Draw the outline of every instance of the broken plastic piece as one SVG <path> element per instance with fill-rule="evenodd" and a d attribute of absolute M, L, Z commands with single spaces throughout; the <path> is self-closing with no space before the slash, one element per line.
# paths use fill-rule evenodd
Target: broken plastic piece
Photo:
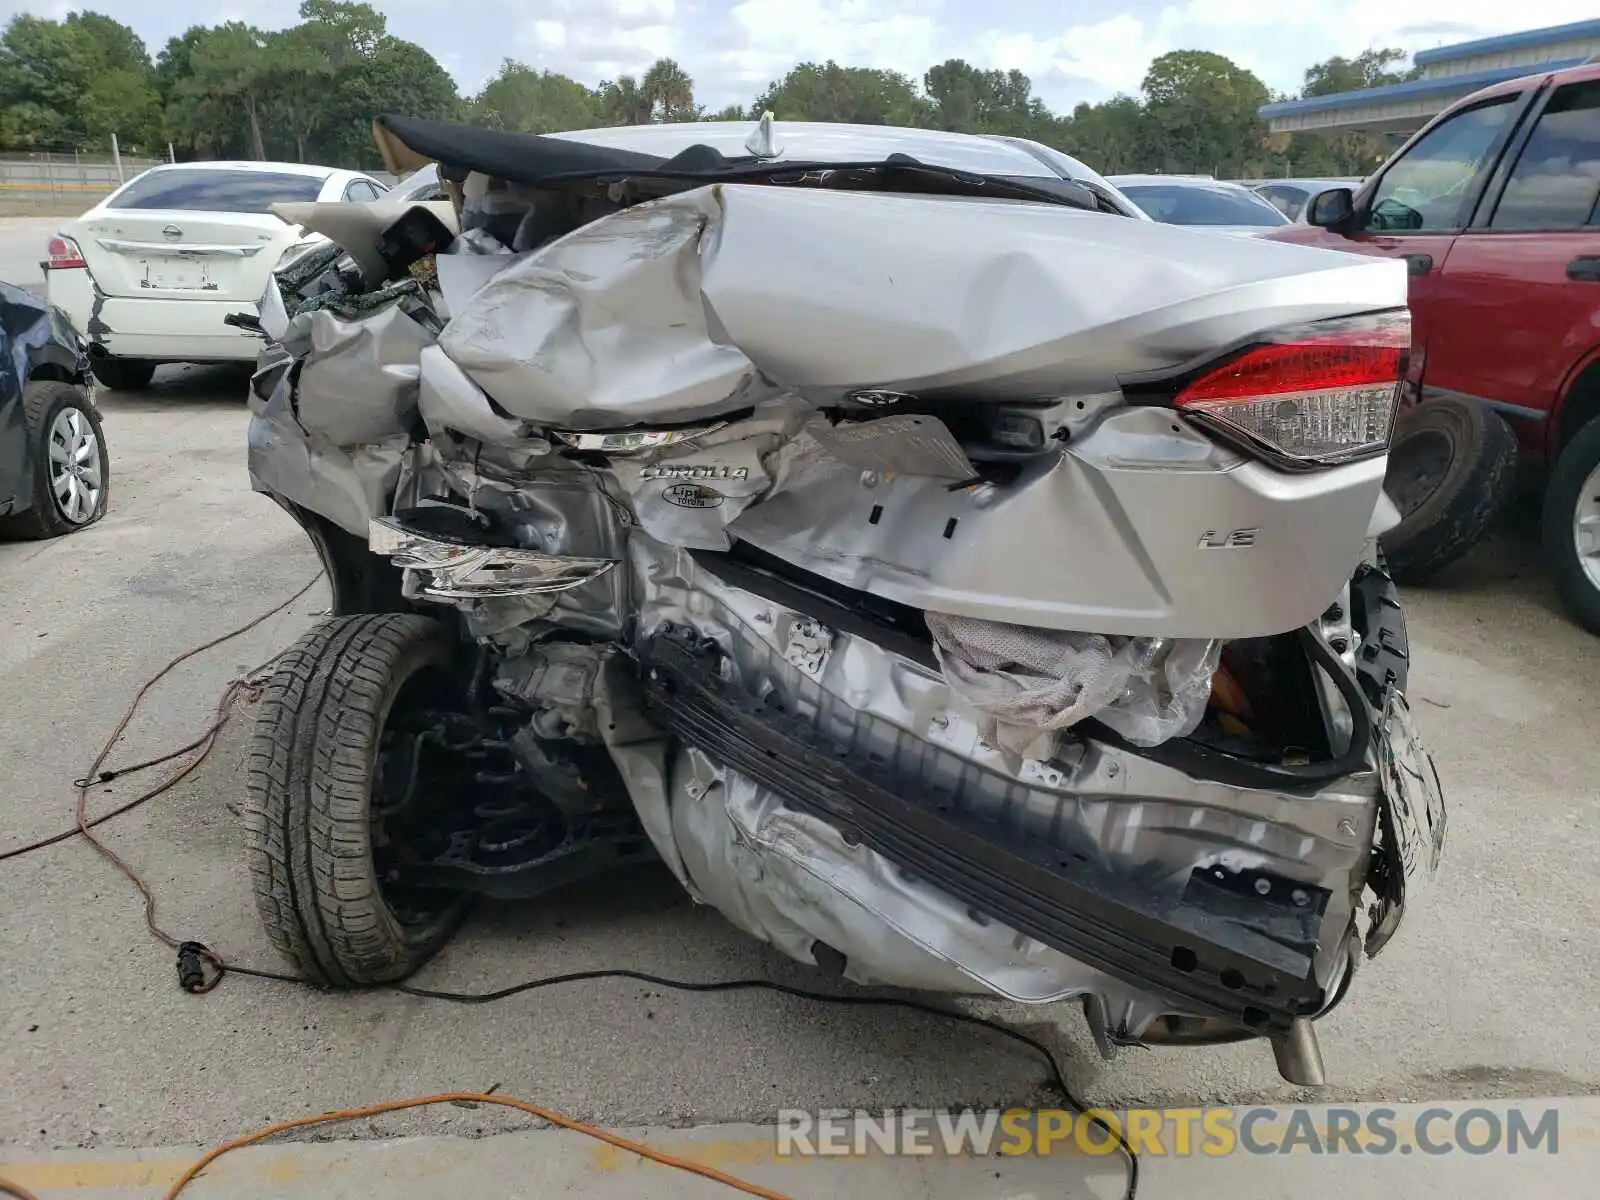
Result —
<path fill-rule="evenodd" d="M 993 738 L 1004 749 L 1023 754 L 1045 731 L 1059 731 L 1092 716 L 1136 745 L 1153 746 L 1191 732 L 1204 717 L 1220 655 L 1221 642 L 1196 639 L 1127 638 L 1035 628 L 928 613 L 926 619 L 943 674 L 952 691 L 995 723 Z"/>

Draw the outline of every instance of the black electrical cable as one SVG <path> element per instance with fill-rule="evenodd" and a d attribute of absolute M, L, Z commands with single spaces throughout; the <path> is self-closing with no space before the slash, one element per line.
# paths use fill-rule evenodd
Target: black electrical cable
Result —
<path fill-rule="evenodd" d="M 229 717 L 234 696 L 245 692 L 275 656 L 229 685 L 214 723 L 196 739 L 174 751 L 120 768 L 104 768 L 104 760 L 117 737 L 109 738 L 89 773 L 74 782 L 80 796 L 78 825 L 59 834 L 0 853 L 0 861 L 29 854 L 77 836 L 85 836 L 138 886 L 146 898 L 146 917 L 153 933 L 178 951 L 177 968 L 181 989 L 192 994 L 210 993 L 228 973 L 270 981 L 307 985 L 311 982 L 295 975 L 230 964 L 203 942 L 174 940 L 154 925 L 154 897 L 132 869 L 89 834 L 88 830 L 157 796 L 203 763 Z M 1124 1200 L 1136 1200 L 1139 1177 L 1139 1158 L 1122 1134 L 1075 1096 L 1055 1055 L 1043 1042 L 997 1021 L 903 997 L 819 992 L 767 980 L 680 981 L 624 968 L 583 971 L 537 978 L 489 992 L 472 993 L 426 988 L 404 983 L 377 985 L 372 990 L 387 990 L 418 998 L 468 1005 L 493 1003 L 544 988 L 594 981 L 626 979 L 676 991 L 700 994 L 747 991 L 766 991 L 813 1002 L 855 1007 L 897 1008 L 988 1030 L 1034 1050 L 1049 1064 L 1053 1083 L 1069 1107 L 1085 1117 L 1115 1143 L 1129 1162 Z M 161 782 L 132 801 L 88 821 L 82 813 L 82 798 L 92 784 L 135 774 L 172 761 L 195 749 L 201 752 Z M 319 574 L 288 599 L 243 626 L 178 656 L 142 686 L 116 730 L 119 735 L 152 685 L 185 660 L 213 646 L 232 639 L 280 611 L 311 589 Z"/>
<path fill-rule="evenodd" d="M 467 1005 L 490 1004 L 544 988 L 587 982 L 623 979 L 677 991 L 699 994 L 750 991 L 770 992 L 808 1001 L 852 1007 L 896 1008 L 985 1029 L 1036 1051 L 1050 1067 L 1053 1085 L 1071 1109 L 1084 1116 L 1118 1146 L 1129 1164 L 1124 1200 L 1137 1200 L 1140 1160 L 1123 1135 L 1078 1098 L 1066 1081 L 1064 1070 L 1054 1052 L 1040 1040 L 995 1020 L 903 997 L 819 992 L 769 980 L 745 979 L 710 981 L 683 981 L 625 968 L 580 971 L 537 978 L 488 992 L 474 993 L 427 988 L 403 983 L 376 985 L 372 990 L 391 991 L 418 998 Z M 302 984 L 309 982 L 292 975 L 227 964 L 221 974 L 234 973 L 266 980 Z"/>

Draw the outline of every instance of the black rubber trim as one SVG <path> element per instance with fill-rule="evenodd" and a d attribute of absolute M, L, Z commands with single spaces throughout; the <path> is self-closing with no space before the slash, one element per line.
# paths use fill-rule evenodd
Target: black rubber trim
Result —
<path fill-rule="evenodd" d="M 1386 694 L 1390 688 L 1406 693 L 1409 664 L 1409 645 L 1403 612 L 1396 587 L 1390 576 L 1378 567 L 1363 565 L 1352 579 L 1350 589 L 1352 626 L 1362 642 L 1356 664 L 1356 672 L 1361 686 L 1374 709 L 1381 710 Z"/>
<path fill-rule="evenodd" d="M 749 544 L 739 541 L 730 552 L 694 550 L 689 552 L 696 564 L 727 584 L 755 594 L 810 617 L 838 631 L 867 638 L 884 649 L 936 671 L 939 669 L 924 620 L 918 610 L 831 582 L 811 574 L 803 574 L 804 585 L 789 577 L 797 573 L 792 565 Z"/>
<path fill-rule="evenodd" d="M 647 706 L 654 720 L 686 742 L 839 827 L 847 840 L 859 839 L 907 871 L 975 908 L 1064 953 L 1172 1002 L 1177 1010 L 1225 1017 L 1264 1034 L 1284 1030 L 1296 1016 L 1313 1015 L 1326 1004 L 1311 958 L 1322 920 L 1323 902 L 1289 916 L 1268 898 L 1246 903 L 1233 888 L 1191 883 L 1181 904 L 1165 907 L 1148 889 L 1043 839 L 983 818 L 950 793 L 912 803 L 907 796 L 927 795 L 928 787 L 841 745 L 826 743 L 806 720 L 766 705 L 720 677 L 721 651 L 689 631 L 669 629 L 657 633 L 640 648 Z"/>

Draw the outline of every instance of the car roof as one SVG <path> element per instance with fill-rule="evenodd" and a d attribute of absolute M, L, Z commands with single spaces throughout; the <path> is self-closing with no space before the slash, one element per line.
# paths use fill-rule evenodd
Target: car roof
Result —
<path fill-rule="evenodd" d="M 1284 185 L 1301 188 L 1316 187 L 1323 188 L 1345 186 L 1362 182 L 1362 177 L 1331 178 L 1285 178 L 1264 180 L 1251 186 L 1255 188 L 1277 185 Z"/>
<path fill-rule="evenodd" d="M 1554 86 L 1578 82 L 1600 80 L 1600 62 L 1586 62 L 1551 72 L 1535 72 L 1506 81 L 1488 86 L 1457 101 L 1443 110 L 1441 114 L 1455 111 L 1493 97 L 1516 93 L 1527 89 L 1531 81 L 1549 77 Z"/>
<path fill-rule="evenodd" d="M 157 164 L 147 172 L 163 172 L 177 169 L 196 171 L 220 170 L 302 175 L 309 177 L 326 179 L 341 172 L 341 169 L 311 164 L 249 160 L 206 160 L 192 162 Z"/>
<path fill-rule="evenodd" d="M 872 125 L 774 120 L 770 127 L 778 161 L 850 162 L 877 161 L 897 152 L 937 165 L 984 174 L 1060 178 L 1058 171 L 1019 140 L 938 130 Z M 669 157 L 696 145 L 710 146 L 730 157 L 748 157 L 746 142 L 759 127 L 756 121 L 671 123 L 576 130 L 549 135 L 560 139 Z M 1079 163 L 1084 173 L 1078 178 L 1101 179 L 1093 170 Z"/>
<path fill-rule="evenodd" d="M 1119 189 L 1130 186 L 1153 185 L 1172 185 L 1188 187 L 1215 189 L 1223 188 L 1250 191 L 1243 184 L 1209 177 L 1147 173 L 1109 176 L 1109 182 Z"/>

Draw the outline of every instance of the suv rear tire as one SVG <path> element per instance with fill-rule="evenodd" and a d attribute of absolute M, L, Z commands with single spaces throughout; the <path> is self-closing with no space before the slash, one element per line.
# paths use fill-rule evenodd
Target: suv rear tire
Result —
<path fill-rule="evenodd" d="M 1547 485 L 1542 520 L 1544 549 L 1562 599 L 1572 616 L 1589 631 L 1600 634 L 1600 419 L 1592 420 L 1578 432 L 1560 454 Z M 1591 522 L 1587 553 L 1580 547 L 1578 521 L 1586 516 Z"/>
<path fill-rule="evenodd" d="M 1393 579 L 1403 584 L 1420 583 L 1470 552 L 1511 498 L 1516 478 L 1517 446 L 1515 433 L 1498 414 L 1480 402 L 1441 396 L 1405 409 L 1396 418 L 1384 488 L 1401 513 L 1401 522 L 1379 538 Z"/>

